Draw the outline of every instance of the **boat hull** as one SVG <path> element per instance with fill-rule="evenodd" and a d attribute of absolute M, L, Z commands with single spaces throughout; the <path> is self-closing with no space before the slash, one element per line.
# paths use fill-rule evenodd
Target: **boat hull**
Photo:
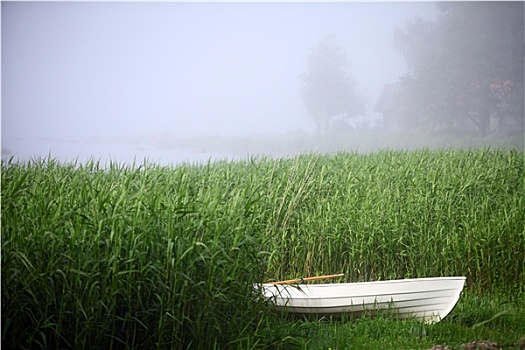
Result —
<path fill-rule="evenodd" d="M 358 317 L 365 312 L 387 310 L 395 317 L 402 319 L 415 319 L 430 323 L 437 322 L 449 314 L 458 301 L 465 282 L 465 277 L 439 277 L 435 278 L 420 278 L 370 282 L 298 285 L 281 285 L 263 284 L 263 292 L 265 297 L 271 300 L 277 308 L 285 311 L 290 314 L 300 316 L 323 316 L 340 317 L 346 314 Z"/>

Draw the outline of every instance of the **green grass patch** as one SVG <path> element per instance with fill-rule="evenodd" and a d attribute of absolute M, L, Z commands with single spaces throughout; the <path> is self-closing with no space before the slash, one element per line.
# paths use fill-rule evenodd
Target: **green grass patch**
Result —
<path fill-rule="evenodd" d="M 452 312 L 445 320 L 435 324 L 428 324 L 412 321 L 398 321 L 386 317 L 373 319 L 365 317 L 351 322 L 340 322 L 328 320 L 323 320 L 316 322 L 303 321 L 302 348 L 309 349 L 429 349 L 436 345 L 448 346 L 453 349 L 464 349 L 461 345 L 476 341 L 485 340 L 498 343 L 501 349 L 519 349 L 517 342 L 525 337 L 525 311 L 523 299 L 511 301 L 501 294 L 491 297 L 470 293 L 466 293 Z"/>

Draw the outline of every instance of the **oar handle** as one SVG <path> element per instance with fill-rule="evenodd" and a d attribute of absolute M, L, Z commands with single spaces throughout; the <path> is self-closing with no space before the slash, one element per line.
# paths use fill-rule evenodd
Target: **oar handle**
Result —
<path fill-rule="evenodd" d="M 274 282 L 270 282 L 270 284 L 274 285 L 283 284 L 295 284 L 304 282 L 309 281 L 319 280 L 333 278 L 342 277 L 345 275 L 343 274 L 336 274 L 332 275 L 328 275 L 303 278 L 288 280 Z"/>

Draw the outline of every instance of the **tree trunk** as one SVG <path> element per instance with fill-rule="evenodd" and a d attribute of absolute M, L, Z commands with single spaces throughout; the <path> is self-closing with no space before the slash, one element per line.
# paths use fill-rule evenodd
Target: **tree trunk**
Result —
<path fill-rule="evenodd" d="M 328 130 L 328 122 L 329 118 L 328 113 L 328 100 L 325 96 L 324 103 L 324 113 L 322 122 L 323 124 L 323 133 L 326 134 Z"/>
<path fill-rule="evenodd" d="M 489 133 L 490 129 L 491 108 L 490 99 L 490 84 L 488 83 L 483 86 L 480 92 L 481 97 L 480 101 L 481 101 L 480 105 L 479 116 L 479 128 L 480 136 L 485 136 Z"/>

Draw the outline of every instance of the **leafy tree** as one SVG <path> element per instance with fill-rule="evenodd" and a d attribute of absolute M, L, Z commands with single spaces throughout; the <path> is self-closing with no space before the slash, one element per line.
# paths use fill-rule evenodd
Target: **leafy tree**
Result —
<path fill-rule="evenodd" d="M 364 112 L 365 105 L 361 97 L 356 91 L 355 84 L 348 71 L 349 67 L 348 55 L 344 49 L 337 45 L 334 34 L 326 38 L 318 44 L 317 48 L 310 53 L 307 63 L 307 73 L 301 76 L 303 82 L 302 97 L 308 112 L 315 120 L 319 131 L 327 131 L 331 119 L 335 116 L 344 114 L 347 118 Z"/>
<path fill-rule="evenodd" d="M 410 97 L 405 104 L 405 112 L 413 118 L 424 120 L 430 127 L 465 128 L 468 123 L 474 124 L 481 135 L 485 135 L 489 131 L 490 117 L 523 119 L 524 41 L 524 4 L 520 2 L 444 2 L 436 4 L 441 12 L 436 22 L 418 20 L 408 23 L 405 29 L 396 31 L 396 43 L 398 48 L 404 55 L 410 70 L 403 83 Z"/>

